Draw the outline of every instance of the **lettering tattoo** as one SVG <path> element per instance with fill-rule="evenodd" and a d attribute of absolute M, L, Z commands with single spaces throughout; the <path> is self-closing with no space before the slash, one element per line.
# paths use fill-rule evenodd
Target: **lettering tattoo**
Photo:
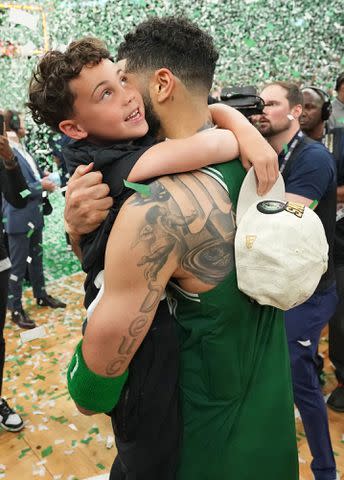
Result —
<path fill-rule="evenodd" d="M 229 195 L 215 180 L 200 172 L 165 177 L 150 184 L 151 193 L 149 197 L 136 193 L 129 203 L 135 207 L 149 206 L 142 224 L 137 226 L 137 237 L 131 248 L 134 249 L 139 243 L 144 252 L 137 265 L 143 268 L 144 277 L 147 281 L 147 294 L 136 317 L 128 327 L 127 335 L 123 336 L 115 358 L 107 366 L 106 373 L 111 376 L 116 376 L 128 362 L 141 342 L 163 293 L 164 289 L 158 280 L 159 274 L 172 254 L 176 255 L 180 268 L 204 283 L 214 286 L 221 282 L 234 269 L 234 239 L 235 225 Z"/>
<path fill-rule="evenodd" d="M 128 357 L 132 356 L 137 346 L 138 342 L 141 343 L 141 338 L 150 318 L 146 315 L 141 314 L 144 313 L 148 314 L 156 307 L 160 300 L 163 290 L 162 286 L 157 285 L 150 282 L 148 284 L 148 293 L 140 309 L 140 315 L 135 318 L 128 327 L 128 335 L 123 336 L 115 358 L 106 366 L 106 374 L 110 376 L 115 376 L 119 374 L 128 361 Z"/>

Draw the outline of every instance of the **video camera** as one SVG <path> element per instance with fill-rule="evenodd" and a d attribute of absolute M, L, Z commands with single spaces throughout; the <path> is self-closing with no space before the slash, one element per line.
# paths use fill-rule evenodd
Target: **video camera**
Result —
<path fill-rule="evenodd" d="M 237 86 L 227 87 L 222 88 L 220 95 L 220 102 L 230 106 L 236 109 L 241 112 L 244 116 L 248 118 L 252 115 L 262 114 L 265 106 L 264 100 L 259 96 L 257 95 L 257 91 L 255 87 L 251 86 L 245 86 L 241 87 Z"/>

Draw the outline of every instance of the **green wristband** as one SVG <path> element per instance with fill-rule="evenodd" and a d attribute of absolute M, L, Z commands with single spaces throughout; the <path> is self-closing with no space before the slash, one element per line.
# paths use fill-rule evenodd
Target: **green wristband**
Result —
<path fill-rule="evenodd" d="M 128 376 L 128 371 L 124 372 L 120 377 L 107 377 L 99 375 L 91 371 L 87 366 L 83 357 L 82 350 L 82 339 L 77 346 L 68 368 L 67 375 L 68 389 L 71 396 L 77 405 L 89 410 L 99 413 L 105 413 L 111 411 L 116 405 L 120 397 L 123 385 L 124 385 Z"/>

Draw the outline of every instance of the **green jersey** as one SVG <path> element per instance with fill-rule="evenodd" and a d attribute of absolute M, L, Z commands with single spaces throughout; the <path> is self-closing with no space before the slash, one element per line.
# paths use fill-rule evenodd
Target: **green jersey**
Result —
<path fill-rule="evenodd" d="M 183 437 L 178 480 L 298 480 L 298 467 L 290 367 L 283 312 L 271 307 L 261 306 L 238 290 L 235 269 L 211 291 L 199 294 L 188 293 L 172 282 L 169 301 L 176 318 L 179 332 L 181 365 L 180 381 L 183 418 Z M 238 160 L 210 168 L 207 173 L 218 179 L 222 186 L 227 188 L 234 208 L 245 173 Z"/>

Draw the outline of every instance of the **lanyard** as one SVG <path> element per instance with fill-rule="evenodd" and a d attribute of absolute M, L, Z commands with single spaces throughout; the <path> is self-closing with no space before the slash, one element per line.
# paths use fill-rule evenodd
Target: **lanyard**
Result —
<path fill-rule="evenodd" d="M 303 132 L 300 130 L 297 134 L 297 135 L 294 139 L 288 151 L 284 157 L 281 165 L 279 170 L 280 170 L 281 174 L 283 172 L 285 168 L 287 163 L 295 149 L 298 144 L 303 136 L 304 136 Z"/>

